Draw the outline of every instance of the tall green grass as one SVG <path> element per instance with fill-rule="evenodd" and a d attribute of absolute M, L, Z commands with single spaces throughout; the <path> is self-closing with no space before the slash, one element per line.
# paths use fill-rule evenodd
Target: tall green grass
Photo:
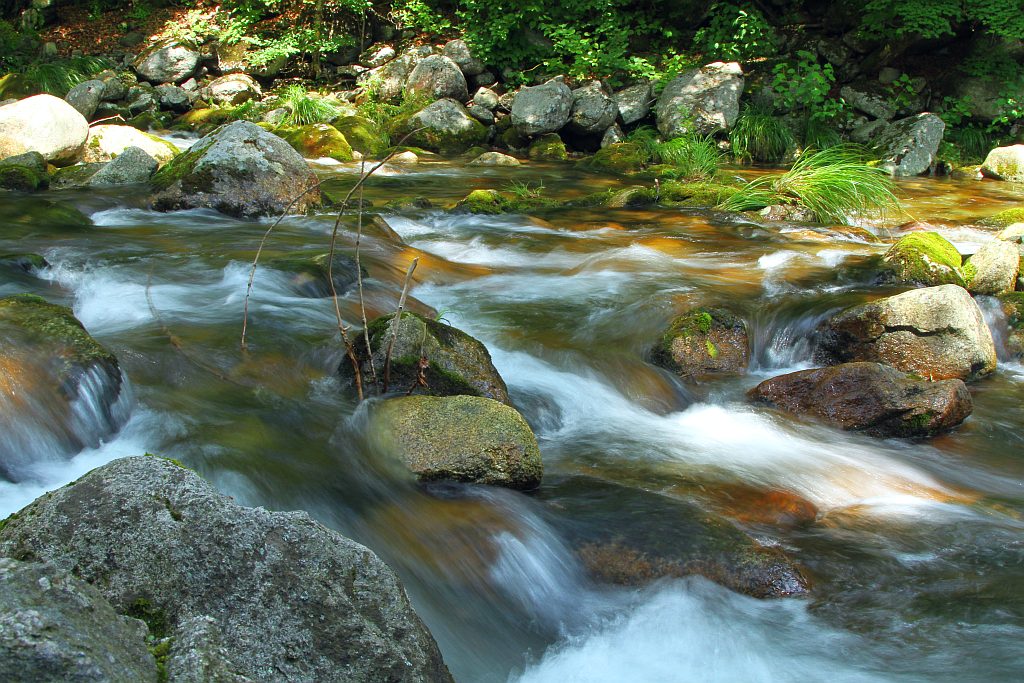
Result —
<path fill-rule="evenodd" d="M 690 134 L 663 141 L 660 138 L 657 130 L 649 126 L 642 126 L 631 133 L 627 138 L 627 142 L 636 144 L 648 164 L 660 164 L 672 167 L 671 176 L 690 180 L 709 180 L 715 176 L 722 160 L 722 155 L 713 137 Z"/>
<path fill-rule="evenodd" d="M 35 93 L 45 93 L 64 98 L 71 88 L 87 80 L 96 74 L 111 67 L 111 63 L 105 59 L 88 56 L 60 59 L 44 62 L 34 62 L 24 67 L 21 73 L 27 86 Z"/>
<path fill-rule="evenodd" d="M 340 116 L 341 110 L 330 101 L 311 94 L 302 86 L 297 84 L 293 84 L 285 88 L 281 95 L 281 105 L 290 112 L 283 122 L 289 125 L 301 126 L 316 123 L 328 123 Z"/>
<path fill-rule="evenodd" d="M 729 134 L 732 151 L 736 159 L 741 162 L 779 163 L 789 150 L 795 146 L 795 140 L 792 131 L 781 118 L 775 115 L 767 108 L 752 106 L 745 109 L 740 115 Z"/>
<path fill-rule="evenodd" d="M 749 183 L 719 205 L 721 209 L 731 211 L 757 210 L 776 204 L 797 205 L 810 209 L 821 223 L 846 224 L 856 215 L 891 214 L 901 212 L 901 204 L 895 193 L 892 178 L 885 171 L 867 165 L 865 149 L 852 145 L 840 145 L 823 150 L 805 152 L 786 173 L 761 177 Z"/>

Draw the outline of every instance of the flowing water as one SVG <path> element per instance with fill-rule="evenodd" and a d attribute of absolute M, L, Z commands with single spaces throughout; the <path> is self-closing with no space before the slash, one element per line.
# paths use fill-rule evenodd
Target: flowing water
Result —
<path fill-rule="evenodd" d="M 393 310 L 407 265 L 420 257 L 411 294 L 415 310 L 431 313 L 482 340 L 539 440 L 545 461 L 545 485 L 533 494 L 458 485 L 418 486 L 404 470 L 376 454 L 365 437 L 365 413 L 334 377 L 342 358 L 331 300 L 303 297 L 289 276 L 269 268 L 258 269 L 249 310 L 249 352 L 238 350 L 249 265 L 268 222 L 243 222 L 205 211 L 154 214 L 136 189 L 0 197 L 0 252 L 39 252 L 52 264 L 36 276 L 0 270 L 0 297 L 26 290 L 70 306 L 89 331 L 117 355 L 128 381 L 119 403 L 123 426 L 112 436 L 80 439 L 83 449 L 71 455 L 55 436 L 45 406 L 4 423 L 3 446 L 23 452 L 28 473 L 16 483 L 0 482 L 0 518 L 107 460 L 148 451 L 179 459 L 244 504 L 306 510 L 322 522 L 368 545 L 395 567 L 459 681 L 1018 681 L 1024 656 L 1024 368 L 1004 358 L 996 375 L 972 386 L 976 411 L 957 432 L 926 442 L 869 438 L 750 406 L 743 392 L 765 378 L 811 365 L 808 333 L 827 315 L 877 292 L 863 264 L 897 234 L 891 225 L 842 230 L 759 225 L 744 217 L 697 210 L 549 210 L 538 217 L 454 215 L 439 209 L 413 209 L 366 222 L 361 257 L 369 275 L 365 299 L 371 316 Z M 757 601 L 696 577 L 662 581 L 642 589 L 609 587 L 592 581 L 572 546 L 573 531 L 640 517 L 668 526 L 681 499 L 730 518 L 762 542 L 783 547 L 814 581 L 810 597 Z M 745 376 L 689 387 L 646 362 L 645 355 L 675 312 L 694 304 L 726 305 L 749 321 L 753 349 L 752 370 Z M 566 199 L 615 185 L 615 181 L 547 166 L 491 171 L 437 162 L 388 170 L 368 182 L 365 198 L 375 206 L 420 195 L 447 204 L 476 187 L 501 187 L 510 180 L 544 183 L 546 196 Z M 1023 189 L 999 184 L 921 178 L 901 184 L 912 218 L 934 222 L 966 252 L 992 235 L 963 224 L 1021 201 Z M 285 219 L 269 240 L 264 260 L 301 250 L 326 251 L 332 215 Z M 761 498 L 742 491 L 795 495 L 819 509 L 813 525 L 776 523 L 758 514 Z M 70 227 L 46 202 L 75 206 L 93 219 L 93 227 Z M 87 388 L 77 400 L 78 431 L 88 431 L 95 399 Z M 347 187 L 358 169 L 323 165 L 318 171 Z M 609 500 L 593 482 L 647 494 Z M 351 253 L 355 218 L 344 220 L 341 247 Z M 358 307 L 350 294 L 341 304 L 345 318 L 358 322 Z M 1003 325 L 997 306 L 982 302 L 996 334 Z"/>

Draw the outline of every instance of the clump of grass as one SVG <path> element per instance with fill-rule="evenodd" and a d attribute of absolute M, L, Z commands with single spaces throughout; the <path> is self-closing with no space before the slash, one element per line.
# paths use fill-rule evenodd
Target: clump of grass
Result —
<path fill-rule="evenodd" d="M 287 86 L 281 95 L 281 105 L 289 111 L 284 124 L 301 126 L 317 123 L 328 123 L 340 116 L 341 110 L 330 101 L 311 94 L 302 85 L 295 84 Z"/>
<path fill-rule="evenodd" d="M 539 183 L 535 186 L 527 182 L 511 180 L 502 189 L 511 194 L 517 199 L 522 200 L 537 199 L 541 197 L 545 189 L 543 183 Z"/>
<path fill-rule="evenodd" d="M 71 88 L 87 80 L 96 74 L 111 67 L 111 63 L 103 58 L 85 56 L 67 59 L 61 59 L 45 62 L 37 62 L 30 64 L 24 68 L 22 75 L 29 86 L 35 93 L 45 93 L 64 98 Z"/>
<path fill-rule="evenodd" d="M 975 162 L 980 163 L 996 144 L 995 140 L 987 131 L 975 126 L 967 126 L 954 129 L 947 136 L 960 152 L 960 158 L 963 163 Z"/>
<path fill-rule="evenodd" d="M 804 130 L 803 139 L 804 150 L 825 150 L 834 147 L 839 146 L 843 144 L 842 138 L 838 131 L 832 126 L 828 120 L 811 117 L 807 122 Z"/>
<path fill-rule="evenodd" d="M 757 210 L 777 204 L 802 206 L 812 211 L 820 222 L 840 224 L 847 224 L 853 215 L 897 213 L 902 207 L 894 191 L 894 182 L 885 171 L 868 165 L 865 149 L 854 145 L 840 145 L 823 150 L 806 152 L 786 173 L 762 177 L 749 183 L 719 205 L 721 209 L 731 211 Z"/>
<path fill-rule="evenodd" d="M 738 161 L 746 162 L 776 163 L 781 161 L 789 150 L 795 145 L 793 133 L 783 120 L 776 116 L 768 109 L 763 107 L 752 106 L 747 108 L 741 113 L 729 135 L 732 151 Z"/>
<path fill-rule="evenodd" d="M 663 141 L 659 137 L 657 130 L 649 126 L 643 126 L 630 133 L 626 142 L 634 143 L 639 149 L 647 164 L 660 164 L 673 167 L 672 177 L 694 180 L 708 180 L 714 177 L 722 160 L 722 155 L 713 137 L 690 134 Z"/>

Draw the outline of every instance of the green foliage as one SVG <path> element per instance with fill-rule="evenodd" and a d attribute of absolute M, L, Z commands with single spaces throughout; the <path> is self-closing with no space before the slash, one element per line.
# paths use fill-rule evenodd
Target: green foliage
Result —
<path fill-rule="evenodd" d="M 111 63 L 101 58 L 85 56 L 66 59 L 58 59 L 46 62 L 33 62 L 24 67 L 21 71 L 29 88 L 35 93 L 47 93 L 60 97 L 64 97 L 70 89 L 100 72 L 111 67 Z"/>
<path fill-rule="evenodd" d="M 721 204 L 720 208 L 731 211 L 755 210 L 777 204 L 802 206 L 812 211 L 820 222 L 847 224 L 851 214 L 882 214 L 899 211 L 900 203 L 894 192 L 894 184 L 888 173 L 866 164 L 867 156 L 862 148 L 850 145 L 845 145 L 805 154 L 784 174 L 761 177 L 749 183 Z"/>
<path fill-rule="evenodd" d="M 511 194 L 517 199 L 522 200 L 535 199 L 539 199 L 542 195 L 545 188 L 541 181 L 535 187 L 528 182 L 512 180 L 506 184 L 503 190 Z"/>
<path fill-rule="evenodd" d="M 823 150 L 838 146 L 842 144 L 842 138 L 830 121 L 812 117 L 805 121 L 803 133 L 803 145 L 804 149 L 808 149 Z"/>
<path fill-rule="evenodd" d="M 981 29 L 993 35 L 1019 40 L 1024 38 L 1024 14 L 1019 0 L 870 0 L 865 4 L 857 4 L 862 17 L 861 30 L 868 36 L 889 39 L 907 36 L 929 39 L 952 35 L 963 25 Z"/>
<path fill-rule="evenodd" d="M 730 2 L 720 2 L 712 4 L 707 25 L 697 31 L 694 40 L 694 45 L 708 57 L 724 60 L 749 60 L 770 56 L 776 53 L 777 37 L 774 30 L 761 12 L 749 4 L 738 5 Z"/>
<path fill-rule="evenodd" d="M 981 163 L 990 150 L 997 144 L 997 140 L 993 137 L 990 131 L 978 125 L 969 125 L 952 129 L 947 131 L 946 136 L 947 140 L 954 145 L 958 153 L 955 158 L 951 157 L 946 160 L 962 163 Z"/>
<path fill-rule="evenodd" d="M 281 105 L 289 111 L 284 123 L 288 125 L 299 126 L 317 123 L 328 123 L 342 114 L 341 110 L 332 102 L 310 93 L 302 85 L 294 84 L 288 86 L 281 94 Z"/>
<path fill-rule="evenodd" d="M 707 180 L 714 177 L 722 160 L 722 154 L 719 150 L 716 141 L 710 136 L 686 135 L 662 142 L 656 129 L 649 126 L 640 126 L 627 137 L 627 143 L 635 147 L 642 164 L 671 166 L 662 174 L 670 177 L 694 180 Z"/>
<path fill-rule="evenodd" d="M 388 18 L 400 29 L 410 28 L 422 32 L 430 34 L 443 34 L 451 29 L 451 23 L 448 18 L 437 10 L 431 7 L 423 0 L 397 0 L 391 3 L 391 10 L 388 14 Z"/>
<path fill-rule="evenodd" d="M 793 133 L 783 120 L 768 109 L 756 106 L 750 106 L 742 111 L 729 135 L 732 151 L 737 160 L 744 162 L 778 163 L 785 155 L 795 144 Z"/>
<path fill-rule="evenodd" d="M 911 77 L 905 73 L 902 74 L 888 86 L 888 99 L 892 104 L 897 112 L 910 108 L 917 98 L 917 89 Z"/>
<path fill-rule="evenodd" d="M 831 92 L 835 84 L 835 76 L 833 66 L 827 63 L 821 66 L 815 54 L 805 50 L 796 51 L 796 61 L 787 61 L 776 65 L 773 70 L 772 88 L 778 97 L 780 106 L 785 110 L 804 111 L 812 118 L 827 120 L 834 119 L 844 111 L 845 103 L 840 99 L 831 97 Z"/>

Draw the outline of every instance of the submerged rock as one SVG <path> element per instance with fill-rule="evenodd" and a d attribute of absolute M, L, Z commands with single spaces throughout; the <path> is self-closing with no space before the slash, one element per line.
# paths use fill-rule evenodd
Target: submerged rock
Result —
<path fill-rule="evenodd" d="M 930 286 L 948 284 L 965 285 L 961 269 L 961 255 L 953 245 L 936 232 L 925 231 L 912 233 L 902 238 L 888 250 L 882 258 L 882 267 L 888 279 L 900 283 Z"/>
<path fill-rule="evenodd" d="M 190 680 L 174 669 L 191 654 L 232 674 L 221 680 L 338 681 L 452 681 L 434 641 L 412 609 L 397 576 L 367 548 L 320 525 L 303 512 L 277 512 L 239 506 L 189 470 L 159 457 L 134 457 L 112 461 L 67 486 L 39 498 L 0 528 L 0 554 L 24 561 L 46 561 L 92 584 L 122 614 L 137 615 L 149 624 L 151 632 L 174 639 L 167 672 L 169 680 Z M 204 649 L 180 652 L 189 642 L 198 642 Z M 219 635 L 220 646 L 204 637 L 203 633 Z"/>
<path fill-rule="evenodd" d="M 0 108 L 0 159 L 33 151 L 39 152 L 48 161 L 58 165 L 73 163 L 85 144 L 89 131 L 88 123 L 81 114 L 65 101 L 47 94 L 32 96 Z"/>
<path fill-rule="evenodd" d="M 689 133 L 709 135 L 729 130 L 735 123 L 739 115 L 739 101 L 744 85 L 744 78 L 741 66 L 736 62 L 715 62 L 696 69 L 688 70 L 667 84 L 654 107 L 659 131 L 667 138 L 674 138 Z"/>
<path fill-rule="evenodd" d="M 764 381 L 749 392 L 750 398 L 798 414 L 809 414 L 834 424 L 845 430 L 864 431 L 877 436 L 928 437 L 949 430 L 960 424 L 973 411 L 973 403 L 965 384 L 959 379 L 929 381 L 874 362 L 854 362 L 823 368 L 794 372 Z"/>
<path fill-rule="evenodd" d="M 944 285 L 909 291 L 852 308 L 837 315 L 823 325 L 819 335 L 819 357 L 826 362 L 872 361 L 888 364 L 904 372 L 909 372 L 932 379 L 975 379 L 992 372 L 996 366 L 996 354 L 992 337 L 978 306 L 965 289 L 955 285 Z"/>
<path fill-rule="evenodd" d="M 522 416 L 513 408 L 497 401 L 476 396 L 410 396 L 388 399 L 373 406 L 370 428 L 379 445 L 402 460 L 421 481 L 449 480 L 521 489 L 533 489 L 540 485 L 543 468 L 540 452 L 534 434 Z"/>
<path fill-rule="evenodd" d="M 266 265 L 271 268 L 292 274 L 292 284 L 301 295 L 315 298 L 332 296 L 330 280 L 333 279 L 335 290 L 340 297 L 357 283 L 357 267 L 354 259 L 336 250 L 329 279 L 328 275 L 329 253 L 303 254 L 294 254 L 269 260 Z M 367 275 L 363 268 L 363 277 Z"/>
<path fill-rule="evenodd" d="M 713 374 L 745 372 L 749 361 L 749 344 L 745 323 L 739 318 L 724 310 L 703 307 L 694 309 L 674 319 L 658 344 L 652 352 L 652 359 L 655 363 L 672 371 L 685 379 L 697 379 Z"/>

